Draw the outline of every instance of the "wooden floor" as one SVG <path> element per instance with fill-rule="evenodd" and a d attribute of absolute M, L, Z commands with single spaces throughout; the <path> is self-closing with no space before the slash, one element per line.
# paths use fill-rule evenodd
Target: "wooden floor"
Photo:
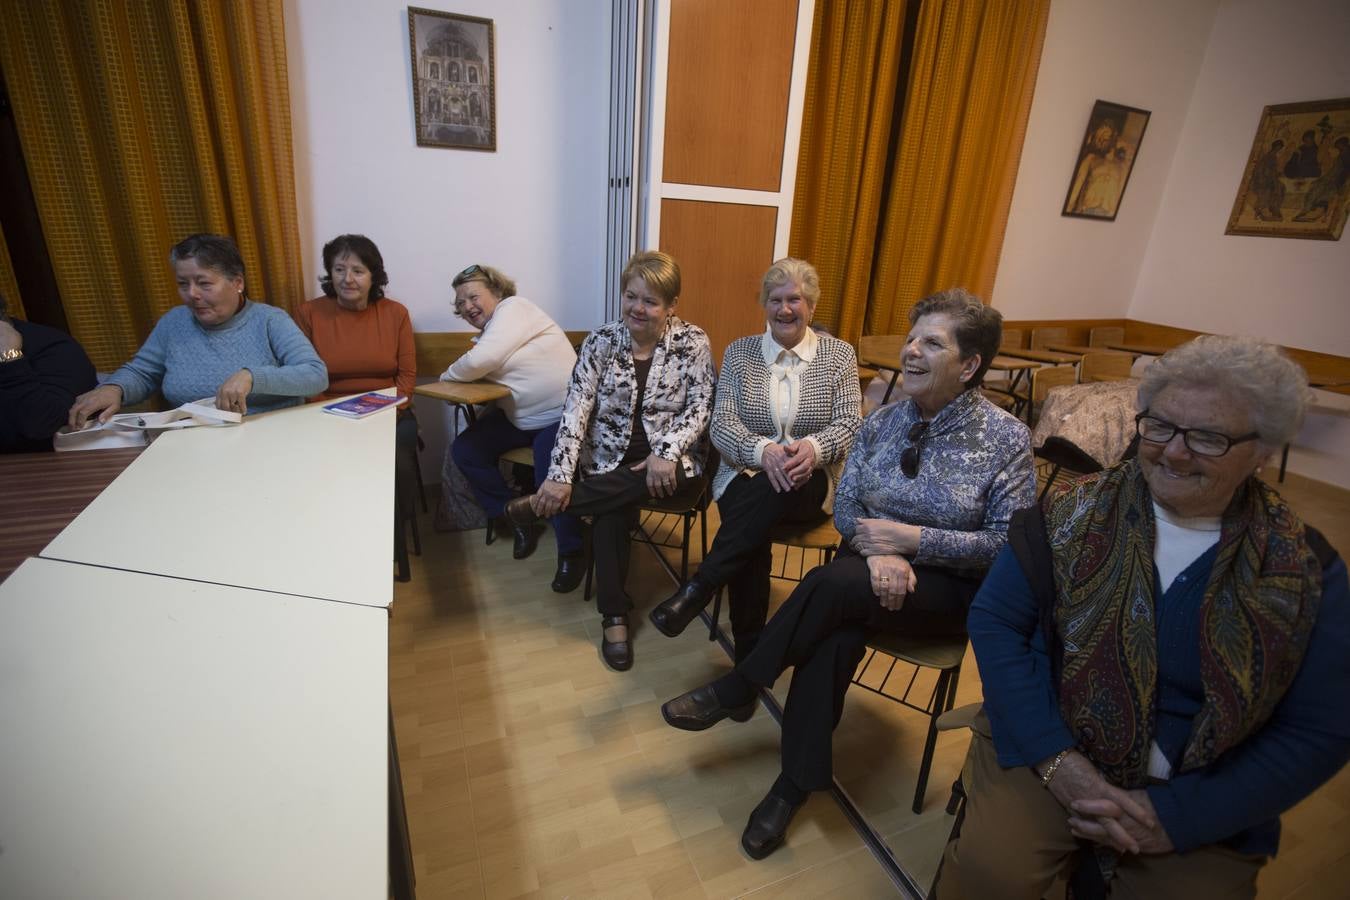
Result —
<path fill-rule="evenodd" d="M 424 555 L 413 559 L 413 581 L 398 585 L 390 634 L 390 683 L 420 897 L 824 897 L 857 898 L 893 896 L 894 888 L 830 797 L 816 794 L 793 823 L 786 846 L 762 862 L 750 861 L 738 848 L 744 821 L 778 772 L 778 727 L 762 708 L 744 726 L 728 722 L 696 735 L 671 729 L 660 719 L 659 703 L 726 670 L 729 661 L 696 623 L 678 639 L 667 639 L 645 623 L 645 611 L 671 592 L 671 581 L 644 548 L 635 548 L 629 588 L 639 605 L 633 671 L 611 673 L 598 657 L 599 618 L 592 604 L 548 590 L 555 557 L 547 537 L 531 560 L 511 561 L 509 538 L 484 547 L 482 532 L 430 534 L 430 516 L 422 515 Z M 929 884 L 951 823 L 942 808 L 967 746 L 964 733 L 941 735 L 923 816 L 909 809 L 925 725 L 921 716 L 865 691 L 853 690 L 835 740 L 836 775 L 918 884 Z M 1261 898 L 1329 898 L 1347 895 L 1339 880 L 1350 868 L 1350 772 L 1345 772 L 1286 815 L 1281 856 L 1262 871 Z M 1350 493 L 1291 475 L 1282 491 L 1338 548 L 1350 549 Z M 980 688 L 973 657 L 967 656 L 957 703 L 978 701 Z M 788 585 L 775 585 L 775 602 L 786 596 Z M 787 677 L 774 690 L 782 698 Z"/>

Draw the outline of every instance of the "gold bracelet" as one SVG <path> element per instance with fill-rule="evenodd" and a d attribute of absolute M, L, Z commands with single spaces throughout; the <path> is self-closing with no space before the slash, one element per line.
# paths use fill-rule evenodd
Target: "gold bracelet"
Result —
<path fill-rule="evenodd" d="M 1049 785 L 1057 769 L 1068 755 L 1072 752 L 1072 748 L 1068 748 L 1055 755 L 1045 770 L 1040 776 L 1042 786 L 1048 788 Z"/>

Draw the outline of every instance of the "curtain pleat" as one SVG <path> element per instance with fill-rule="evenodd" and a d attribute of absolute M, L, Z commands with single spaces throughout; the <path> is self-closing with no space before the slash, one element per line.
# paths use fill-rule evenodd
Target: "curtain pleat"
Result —
<path fill-rule="evenodd" d="M 154 3 L 73 0 L 50 4 L 0 0 L 0 51 L 45 238 L 71 329 L 101 370 L 114 368 L 133 354 L 161 314 L 178 302 L 166 252 L 188 233 L 207 231 L 233 235 L 244 254 L 250 296 L 289 308 L 303 299 L 281 0 L 164 0 Z"/>
<path fill-rule="evenodd" d="M 817 264 L 823 289 L 815 318 L 843 339 L 907 331 L 907 311 L 921 297 L 945 287 L 965 286 L 987 301 L 994 281 L 1032 98 L 1050 0 L 919 0 L 911 41 L 905 41 L 905 3 L 875 0 L 817 3 L 789 250 Z"/>
<path fill-rule="evenodd" d="M 5 240 L 3 230 L 0 230 L 0 296 L 5 297 L 5 304 L 8 314 L 16 318 L 26 318 L 25 313 L 7 244 Z"/>
<path fill-rule="evenodd" d="M 853 342 L 862 333 L 885 183 L 899 73 L 901 69 L 905 3 L 882 0 L 843 0 L 816 4 L 789 249 L 791 255 L 812 261 L 819 273 L 823 290 L 814 318 L 837 335 Z"/>
<path fill-rule="evenodd" d="M 926 0 L 920 8 L 899 142 L 879 241 L 880 247 L 865 331 L 876 334 L 905 332 L 909 308 L 926 294 L 952 286 L 964 286 L 987 301 L 992 291 L 1034 88 L 1049 6 L 1048 0 Z"/>

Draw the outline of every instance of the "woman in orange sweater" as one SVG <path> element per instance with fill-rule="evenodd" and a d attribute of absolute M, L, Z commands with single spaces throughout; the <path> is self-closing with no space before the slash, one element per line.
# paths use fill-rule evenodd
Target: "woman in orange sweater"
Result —
<path fill-rule="evenodd" d="M 416 357 L 411 319 L 405 306 L 384 294 L 388 279 L 380 252 L 372 240 L 362 235 L 343 234 L 326 243 L 323 249 L 324 275 L 319 279 L 325 295 L 306 302 L 297 311 L 297 323 L 329 370 L 328 390 L 313 399 L 328 400 L 395 386 L 399 396 L 411 397 L 416 380 Z M 418 443 L 418 425 L 409 405 L 399 408 L 396 434 L 397 490 L 413 490 Z"/>

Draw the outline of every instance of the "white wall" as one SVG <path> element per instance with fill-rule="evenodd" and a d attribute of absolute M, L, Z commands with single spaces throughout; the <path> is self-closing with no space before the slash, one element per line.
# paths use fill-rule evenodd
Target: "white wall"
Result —
<path fill-rule="evenodd" d="M 1194 329 L 1256 335 L 1283 345 L 1350 356 L 1350 233 L 1337 242 L 1224 235 L 1262 110 L 1265 105 L 1350 96 L 1350 4 L 1342 0 L 1227 0 L 1219 10 L 1168 183 L 1128 317 Z"/>
<path fill-rule="evenodd" d="M 465 327 L 451 314 L 449 282 L 455 272 L 474 262 L 497 265 L 517 280 L 521 294 L 535 300 L 566 328 L 593 328 L 602 316 L 609 75 L 609 3 L 597 0 L 456 0 L 454 12 L 494 19 L 496 35 L 498 151 L 492 152 L 417 147 L 415 141 L 406 3 L 389 0 L 286 0 L 287 42 L 301 235 L 307 280 L 316 285 L 322 243 L 341 232 L 364 232 L 379 244 L 390 276 L 389 294 L 408 305 L 418 331 L 458 330 Z"/>
<path fill-rule="evenodd" d="M 468 330 L 450 311 L 452 275 L 473 262 L 495 265 L 515 278 L 520 292 L 550 313 L 564 329 L 590 329 L 602 322 L 609 106 L 609 3 L 605 0 L 457 0 L 448 11 L 494 19 L 497 73 L 497 152 L 418 147 L 415 143 L 407 4 L 390 0 L 284 0 L 298 202 L 305 276 L 317 296 L 322 243 L 343 232 L 365 233 L 379 245 L 390 277 L 388 293 L 408 306 L 416 331 Z M 418 408 L 428 446 L 421 459 L 428 474 L 439 470 L 443 445 L 442 409 L 419 399 Z"/>
<path fill-rule="evenodd" d="M 1044 47 L 992 302 L 1008 318 L 1114 318 L 1126 316 L 1187 114 L 1189 104 L 1219 0 L 1133 0 L 1127 3 L 1106 3 L 1099 0 L 1055 0 L 1051 7 Z M 1149 110 L 1152 114 L 1114 223 L 1061 216 L 1061 211 L 1093 103 L 1100 99 Z"/>

